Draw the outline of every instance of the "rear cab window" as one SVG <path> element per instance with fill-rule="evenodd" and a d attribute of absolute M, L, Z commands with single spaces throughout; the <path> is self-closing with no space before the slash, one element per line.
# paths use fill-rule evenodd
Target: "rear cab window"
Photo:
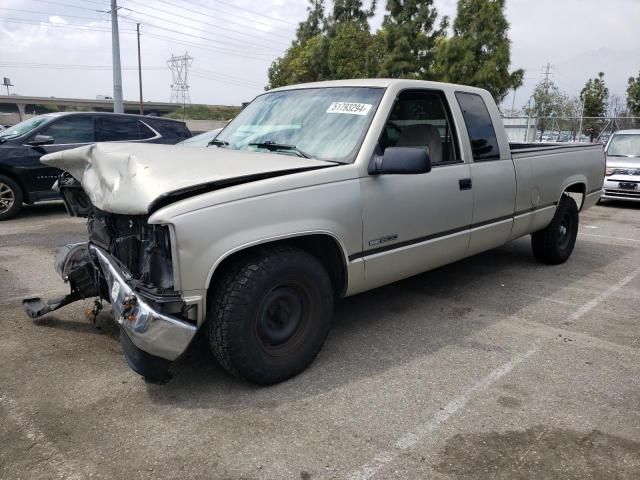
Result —
<path fill-rule="evenodd" d="M 477 162 L 496 160 L 500 160 L 500 153 L 495 129 L 485 102 L 480 95 L 474 93 L 462 92 L 456 92 L 455 95 L 461 110 L 470 140 L 472 150 L 473 160 Z"/>

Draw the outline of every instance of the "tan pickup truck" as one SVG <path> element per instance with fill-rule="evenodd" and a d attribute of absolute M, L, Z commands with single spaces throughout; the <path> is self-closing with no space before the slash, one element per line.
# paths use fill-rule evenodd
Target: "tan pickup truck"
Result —
<path fill-rule="evenodd" d="M 123 349 L 130 366 L 150 381 L 166 380 L 170 364 L 185 351 L 199 330 L 203 331 L 219 364 L 233 374 L 263 385 L 282 381 L 300 372 L 314 360 L 329 332 L 335 299 L 363 292 L 496 247 L 531 233 L 533 253 L 543 263 L 560 264 L 570 257 L 576 240 L 579 210 L 594 206 L 601 194 L 606 163 L 601 145 L 509 144 L 496 104 L 486 91 L 465 86 L 419 81 L 379 79 L 338 81 L 299 85 L 269 91 L 257 97 L 206 148 L 194 149 L 158 145 L 98 144 L 48 155 L 42 161 L 65 171 L 58 184 L 71 215 L 88 216 L 89 242 L 62 248 L 55 265 L 72 290 L 67 297 L 46 301 L 36 298 L 24 300 L 28 314 L 34 318 L 81 298 L 97 297 L 108 302 L 121 329 Z"/>

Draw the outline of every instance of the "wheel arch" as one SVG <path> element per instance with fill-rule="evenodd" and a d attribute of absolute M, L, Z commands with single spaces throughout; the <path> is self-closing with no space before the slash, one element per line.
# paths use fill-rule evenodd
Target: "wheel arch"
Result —
<path fill-rule="evenodd" d="M 312 255 L 320 261 L 326 269 L 332 283 L 336 297 L 343 297 L 347 289 L 348 284 L 347 255 L 346 250 L 337 235 L 326 231 L 314 231 L 312 232 L 302 232 L 264 239 L 242 245 L 228 251 L 218 259 L 209 272 L 205 287 L 207 291 L 218 277 L 237 259 L 251 251 L 273 245 L 290 245 L 305 251 Z"/>
<path fill-rule="evenodd" d="M 586 197 L 587 184 L 586 179 L 573 179 L 565 185 L 558 199 L 558 203 L 563 195 L 567 194 L 572 193 L 580 195 L 580 199 L 578 211 L 581 211 L 585 201 Z"/>

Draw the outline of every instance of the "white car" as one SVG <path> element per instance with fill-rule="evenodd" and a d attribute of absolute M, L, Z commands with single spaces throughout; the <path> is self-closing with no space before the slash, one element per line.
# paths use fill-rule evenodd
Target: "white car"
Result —
<path fill-rule="evenodd" d="M 621 130 L 614 133 L 610 138 L 605 148 L 606 160 L 606 172 L 602 199 L 610 199 L 640 201 L 640 129 L 633 130 Z"/>

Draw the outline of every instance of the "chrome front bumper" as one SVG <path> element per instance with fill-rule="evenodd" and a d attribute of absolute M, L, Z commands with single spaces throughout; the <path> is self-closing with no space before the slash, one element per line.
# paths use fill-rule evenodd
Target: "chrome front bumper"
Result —
<path fill-rule="evenodd" d="M 94 245 L 90 245 L 90 251 L 95 257 L 99 263 L 108 288 L 110 300 L 115 319 L 134 346 L 150 355 L 167 360 L 173 361 L 185 351 L 195 335 L 197 329 L 195 325 L 173 316 L 162 313 L 154 308 L 131 288 L 127 282 L 127 275 L 105 251 Z"/>

